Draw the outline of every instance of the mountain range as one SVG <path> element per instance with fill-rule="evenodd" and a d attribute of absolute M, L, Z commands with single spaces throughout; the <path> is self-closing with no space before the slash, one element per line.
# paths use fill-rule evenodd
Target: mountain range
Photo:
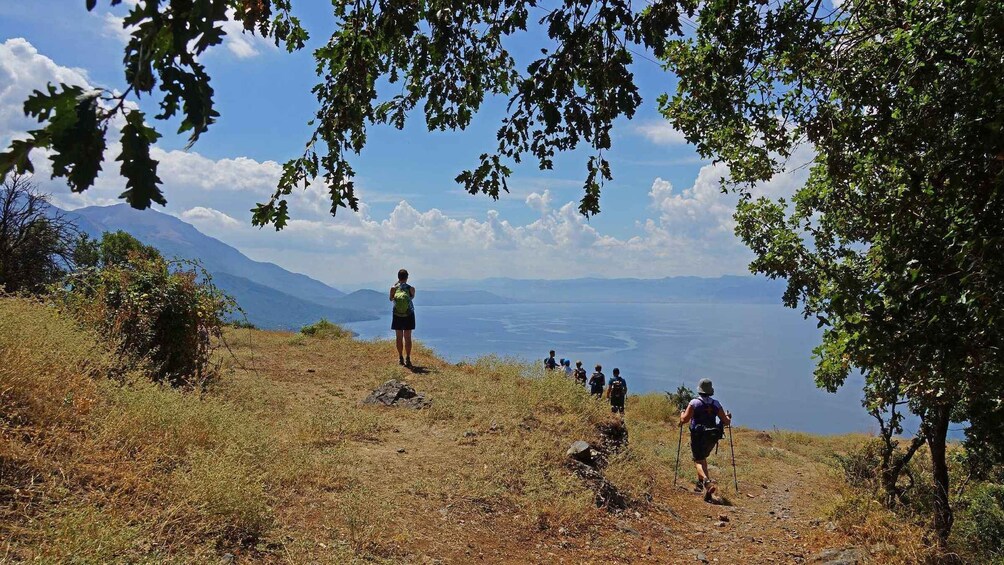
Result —
<path fill-rule="evenodd" d="M 83 232 L 97 238 L 106 231 L 126 231 L 144 243 L 156 247 L 168 258 L 197 259 L 210 274 L 214 283 L 237 300 L 251 323 L 267 329 L 295 329 L 323 318 L 339 323 L 373 320 L 388 314 L 390 308 L 387 291 L 362 289 L 348 294 L 306 275 L 292 272 L 272 263 L 252 260 L 235 248 L 200 232 L 193 226 L 176 217 L 152 210 L 138 211 L 124 204 L 104 207 L 87 207 L 65 212 Z M 612 279 L 588 278 L 565 280 L 541 280 L 494 278 L 476 281 L 424 281 L 415 302 L 424 306 L 456 306 L 529 302 L 542 303 L 651 302 L 699 303 L 777 303 L 784 289 L 784 282 L 749 276 L 726 276 L 711 278 L 682 276 L 659 279 Z"/>
<path fill-rule="evenodd" d="M 322 318 L 338 323 L 374 320 L 390 311 L 387 293 L 370 290 L 361 290 L 348 294 L 303 274 L 291 272 L 272 263 L 252 260 L 235 248 L 200 232 L 193 226 L 176 217 L 152 210 L 138 211 L 124 204 L 109 206 L 92 206 L 63 212 L 84 232 L 98 239 L 103 232 L 126 231 L 145 244 L 157 247 L 166 258 L 197 259 L 210 274 L 215 285 L 235 298 L 246 314 L 248 321 L 259 327 L 271 329 L 296 329 Z M 479 290 L 465 291 L 423 291 L 420 300 L 422 305 L 459 305 L 507 303 L 513 301 Z"/>

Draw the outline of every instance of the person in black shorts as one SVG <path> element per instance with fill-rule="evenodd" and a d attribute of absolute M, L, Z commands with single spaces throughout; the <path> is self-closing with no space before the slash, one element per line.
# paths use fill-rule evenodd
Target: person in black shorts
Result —
<path fill-rule="evenodd" d="M 602 372 L 602 365 L 596 364 L 594 373 L 591 376 L 588 383 L 590 388 L 590 394 L 598 398 L 602 398 L 605 386 L 605 376 Z"/>
<path fill-rule="evenodd" d="M 612 413 L 624 413 L 624 406 L 627 389 L 626 381 L 620 375 L 619 368 L 613 368 L 613 375 L 608 384 L 606 395 L 610 402 Z"/>
<path fill-rule="evenodd" d="M 705 500 L 710 501 L 715 488 L 712 481 L 709 477 L 707 459 L 717 444 L 724 436 L 724 426 L 731 424 L 731 413 L 726 411 L 719 401 L 712 398 L 714 391 L 712 383 L 709 379 L 701 379 L 698 385 L 699 396 L 691 401 L 684 412 L 680 414 L 679 426 L 690 423 L 692 457 L 695 464 L 698 477 L 697 482 L 697 489 L 705 491 Z"/>
<path fill-rule="evenodd" d="M 391 329 L 396 331 L 396 346 L 399 357 L 399 363 L 411 367 L 412 333 L 416 326 L 415 310 L 413 300 L 416 293 L 415 288 L 408 283 L 409 272 L 402 268 L 398 273 L 398 282 L 390 288 L 389 299 L 393 304 L 393 312 Z"/>

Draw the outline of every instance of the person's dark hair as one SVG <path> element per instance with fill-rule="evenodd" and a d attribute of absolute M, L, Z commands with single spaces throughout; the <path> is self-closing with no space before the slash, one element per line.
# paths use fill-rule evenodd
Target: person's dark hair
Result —
<path fill-rule="evenodd" d="M 553 357 L 555 354 L 555 350 L 550 350 L 549 353 L 549 355 Z"/>
<path fill-rule="evenodd" d="M 620 372 L 618 367 L 613 369 L 613 374 L 615 375 L 619 375 Z"/>
<path fill-rule="evenodd" d="M 582 361 L 580 360 L 578 361 L 576 361 L 576 366 L 580 366 L 582 365 Z"/>
<path fill-rule="evenodd" d="M 401 281 L 407 281 L 409 276 L 408 270 L 404 269 L 400 269 L 398 272 L 398 280 Z"/>
<path fill-rule="evenodd" d="M 595 367 L 595 371 L 600 371 L 602 370 L 602 366 L 599 364 L 598 363 Z"/>

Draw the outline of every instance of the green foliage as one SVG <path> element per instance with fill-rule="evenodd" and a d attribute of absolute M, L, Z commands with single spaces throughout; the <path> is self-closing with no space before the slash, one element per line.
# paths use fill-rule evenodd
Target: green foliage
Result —
<path fill-rule="evenodd" d="M 665 391 L 666 396 L 672 405 L 676 407 L 680 411 L 684 411 L 691 400 L 697 397 L 693 390 L 681 384 L 675 392 Z"/>
<path fill-rule="evenodd" d="M 96 264 L 73 273 L 64 284 L 54 289 L 58 303 L 85 324 L 94 328 L 118 344 L 120 351 L 152 362 L 159 379 L 177 385 L 203 385 L 212 374 L 211 357 L 215 340 L 220 338 L 225 319 L 235 306 L 233 301 L 215 288 L 197 264 L 186 262 L 168 262 L 153 248 L 142 244 L 123 231 L 112 234 L 106 233 L 99 244 L 88 244 L 88 254 L 97 260 Z"/>
<path fill-rule="evenodd" d="M 1004 485 L 989 483 L 983 483 L 968 491 L 959 504 L 960 518 L 956 534 L 960 543 L 976 551 L 985 563 L 1004 564 Z"/>
<path fill-rule="evenodd" d="M 334 339 L 354 336 L 352 332 L 323 318 L 313 324 L 305 326 L 301 328 L 301 334 L 306 336 L 322 338 L 329 338 Z"/>
<path fill-rule="evenodd" d="M 749 0 L 709 5 L 701 11 L 699 28 L 694 38 L 675 42 L 665 56 L 680 78 L 676 95 L 662 99 L 663 111 L 706 156 L 728 164 L 733 187 L 741 192 L 736 232 L 755 254 L 751 271 L 788 280 L 784 303 L 818 319 L 824 330 L 815 376 L 819 386 L 835 391 L 854 369 L 866 375 L 865 404 L 873 415 L 891 411 L 884 434 L 902 433 L 894 406 L 904 404 L 922 419 L 921 434 L 930 448 L 935 494 L 935 529 L 944 541 L 952 525 L 945 437 L 950 421 L 967 422 L 967 448 L 1000 458 L 1004 440 L 1004 325 L 1004 239 L 1000 238 L 1004 213 L 1004 123 L 999 118 L 1004 107 L 1004 4 L 987 0 L 854 1 L 831 13 L 818 2 L 786 0 L 766 4 Z M 789 201 L 753 197 L 752 184 L 773 178 L 799 143 L 806 142 L 816 150 L 808 181 Z"/>
<path fill-rule="evenodd" d="M 328 41 L 314 51 L 319 82 L 313 89 L 319 104 L 303 154 L 287 162 L 273 196 L 254 208 L 253 223 L 283 228 L 289 220 L 287 196 L 321 176 L 330 193 L 332 214 L 342 207 L 358 208 L 350 156 L 363 150 L 370 125 L 389 124 L 403 130 L 408 116 L 420 107 L 429 130 L 464 130 L 489 95 L 509 98 L 508 110 L 497 133 L 497 145 L 455 178 L 469 193 L 499 197 L 515 164 L 530 158 L 543 170 L 551 169 L 556 153 L 588 146 L 580 213 L 599 213 L 601 186 L 613 176 L 605 153 L 612 145 L 611 127 L 619 117 L 631 118 L 642 101 L 631 70 L 638 48 L 664 56 L 668 37 L 682 35 L 681 16 L 697 12 L 697 0 L 654 2 L 641 11 L 628 0 L 602 2 L 564 2 L 546 10 L 534 0 L 482 0 L 460 3 L 437 0 L 419 3 L 333 1 L 334 31 Z M 144 123 L 144 114 L 125 105 L 126 99 L 161 92 L 159 120 L 180 119 L 179 132 L 190 132 L 190 146 L 218 119 L 210 77 L 199 56 L 224 41 L 223 24 L 231 17 L 250 33 L 258 33 L 293 51 L 303 47 L 308 37 L 287 0 L 196 0 L 181 2 L 138 1 L 122 22 L 130 34 L 123 59 L 127 88 L 122 94 L 105 88 L 84 92 L 80 87 L 61 85 L 35 92 L 25 105 L 25 112 L 43 125 L 0 155 L 0 173 L 32 171 L 31 151 L 48 148 L 55 176 L 66 177 L 77 191 L 91 187 L 105 152 L 108 123 L 117 116 L 125 117 L 119 159 L 128 188 L 121 197 L 138 209 L 165 202 L 149 147 L 160 135 Z M 546 37 L 539 56 L 520 69 L 507 43 L 515 36 Z M 377 95 L 378 83 L 401 84 L 400 92 L 384 99 Z M 88 11 L 97 7 L 97 0 L 85 0 Z"/>

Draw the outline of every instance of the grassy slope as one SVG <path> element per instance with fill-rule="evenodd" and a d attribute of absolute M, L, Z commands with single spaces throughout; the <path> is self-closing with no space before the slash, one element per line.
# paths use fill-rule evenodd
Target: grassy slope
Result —
<path fill-rule="evenodd" d="M 688 562 L 696 549 L 721 562 L 791 562 L 827 547 L 893 541 L 873 513 L 861 514 L 832 464 L 832 454 L 852 447 L 863 439 L 737 429 L 735 437 L 742 495 L 732 493 L 726 450 L 711 460 L 733 507 L 711 506 L 672 483 L 677 437 L 671 408 L 658 396 L 630 397 L 627 412 L 631 447 L 611 460 L 606 476 L 632 498 L 631 508 L 617 515 L 595 507 L 588 487 L 563 467 L 564 452 L 573 440 L 598 441 L 597 425 L 610 420 L 607 408 L 561 377 L 522 378 L 527 369 L 492 357 L 464 367 L 447 364 L 420 347 L 413 357 L 424 367 L 414 372 L 398 366 L 390 344 L 247 330 L 231 331 L 221 382 L 201 397 L 145 384 L 141 369 L 123 373 L 93 337 L 39 304 L 4 298 L 0 304 L 0 528 L 0 560 L 206 562 L 232 551 L 242 558 L 276 562 L 467 562 L 482 558 L 491 562 Z M 431 409 L 420 411 L 359 406 L 368 391 L 390 378 L 405 379 L 434 401 Z M 901 542 L 893 562 L 917 557 Z M 721 513 L 731 518 L 724 526 L 715 525 Z M 839 528 L 822 527 L 834 515 Z M 684 478 L 693 475 L 684 460 Z"/>

